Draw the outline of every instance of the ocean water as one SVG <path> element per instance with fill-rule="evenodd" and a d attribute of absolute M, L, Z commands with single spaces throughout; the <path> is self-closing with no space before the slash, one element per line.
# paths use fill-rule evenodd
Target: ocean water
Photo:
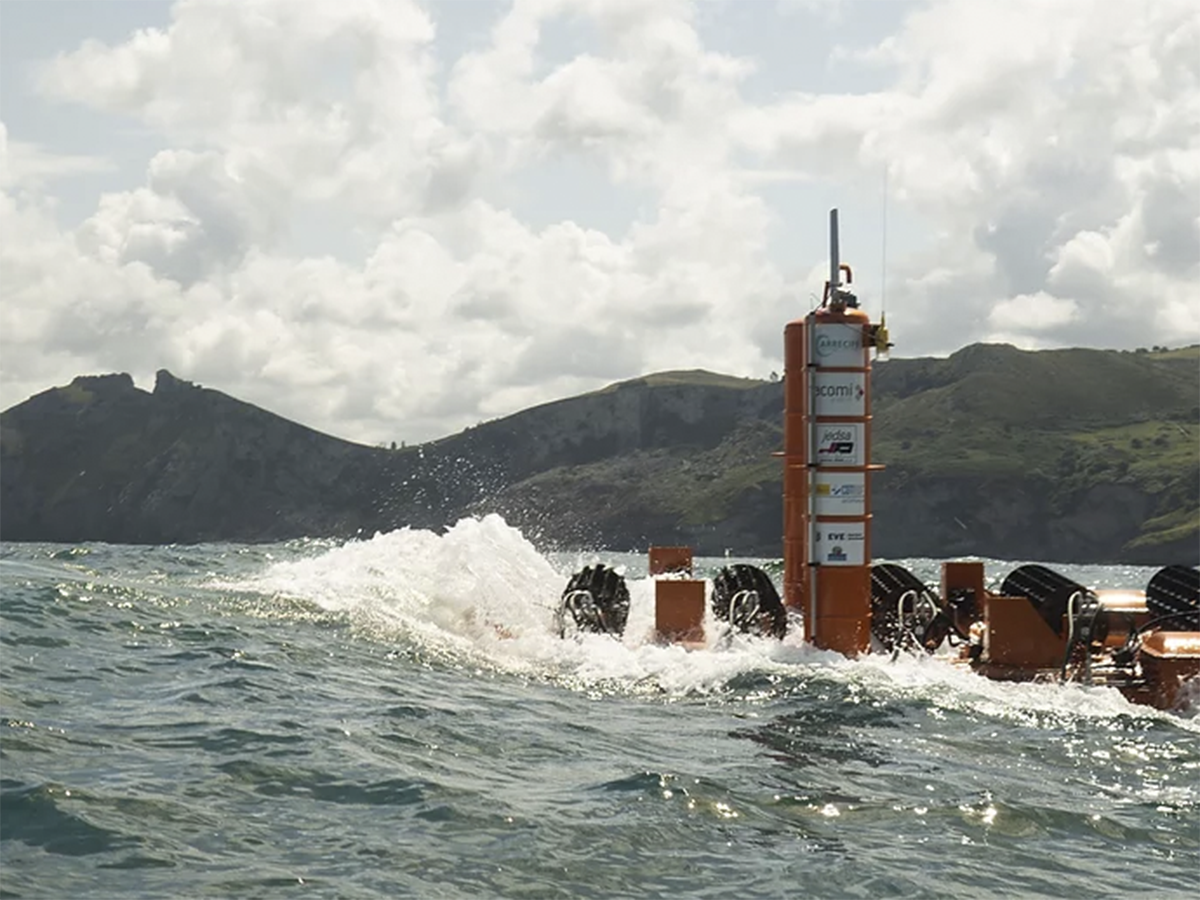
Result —
<path fill-rule="evenodd" d="M 1200 880 L 1200 719 L 1133 706 L 1110 688 L 992 683 L 935 658 L 851 661 L 805 647 L 795 635 L 781 642 L 740 637 L 694 652 L 650 642 L 651 588 L 639 555 L 544 556 L 501 519 L 466 520 L 444 534 L 403 530 L 352 543 L 303 541 L 272 545 L 133 546 L 10 544 L 0 547 L 0 898 L 229 898 L 996 897 L 1194 896 Z M 571 571 L 597 558 L 625 565 L 634 601 L 627 636 L 560 640 L 552 633 L 552 609 Z M 1097 587 L 1143 587 L 1154 570 L 1116 567 L 1060 567 Z M 936 579 L 936 561 L 908 560 L 923 577 Z"/>

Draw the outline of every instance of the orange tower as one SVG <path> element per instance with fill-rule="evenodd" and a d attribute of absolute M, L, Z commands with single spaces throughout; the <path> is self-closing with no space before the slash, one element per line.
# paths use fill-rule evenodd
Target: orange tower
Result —
<path fill-rule="evenodd" d="M 842 289 L 842 273 L 851 284 L 852 271 L 838 259 L 838 222 L 836 209 L 830 211 L 831 258 L 830 277 L 821 306 L 803 319 L 792 321 L 785 327 L 784 518 L 784 603 L 802 613 L 806 641 L 852 656 L 869 649 L 871 608 L 870 503 L 870 466 L 870 348 L 888 348 L 886 326 L 871 324 L 852 293 Z"/>

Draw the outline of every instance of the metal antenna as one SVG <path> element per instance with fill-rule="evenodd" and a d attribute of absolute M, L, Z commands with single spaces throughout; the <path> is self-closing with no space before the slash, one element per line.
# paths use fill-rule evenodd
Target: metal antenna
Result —
<path fill-rule="evenodd" d="M 838 210 L 834 207 L 830 212 L 830 294 L 829 299 L 831 303 L 836 302 L 838 289 L 840 285 L 840 270 L 838 224 Z"/>
<path fill-rule="evenodd" d="M 885 316 L 886 310 L 886 285 L 887 261 L 888 213 L 888 201 L 889 189 L 888 184 L 890 168 L 890 163 L 886 163 L 884 168 L 883 179 L 882 239 L 880 285 L 880 302 L 881 316 Z"/>

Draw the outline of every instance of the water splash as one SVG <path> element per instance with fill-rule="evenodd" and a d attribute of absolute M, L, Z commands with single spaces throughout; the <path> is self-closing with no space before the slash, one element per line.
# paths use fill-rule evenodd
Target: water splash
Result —
<path fill-rule="evenodd" d="M 226 587 L 310 603 L 325 611 L 345 615 L 358 632 L 378 641 L 405 644 L 457 666 L 471 666 L 546 680 L 590 694 L 650 694 L 670 697 L 728 695 L 740 677 L 758 673 L 788 684 L 811 679 L 851 688 L 851 697 L 904 701 L 1003 722 L 1057 726 L 1084 718 L 1146 722 L 1162 718 L 1200 734 L 1200 717 L 1183 718 L 1132 704 L 1113 688 L 992 682 L 944 659 L 876 656 L 855 661 L 805 645 L 795 631 L 782 641 L 729 634 L 709 616 L 704 625 L 710 637 L 708 650 L 693 651 L 654 641 L 653 579 L 628 575 L 637 563 L 625 567 L 631 600 L 629 622 L 622 640 L 598 634 L 562 640 L 555 633 L 553 613 L 571 571 L 594 560 L 575 555 L 549 558 L 497 514 L 477 519 L 463 519 L 443 534 L 407 528 L 336 546 L 301 548 L 314 555 L 270 563 L 260 575 Z M 778 691 L 768 690 L 764 697 L 779 697 Z"/>
<path fill-rule="evenodd" d="M 312 556 L 272 562 L 259 575 L 235 582 L 213 582 L 212 587 L 269 595 L 292 604 L 299 600 L 347 617 L 357 631 L 378 640 L 416 643 L 421 650 L 465 664 L 536 675 L 587 690 L 684 694 L 720 690 L 734 675 L 766 666 L 782 650 L 778 642 L 745 638 L 723 641 L 722 653 L 693 653 L 676 646 L 661 646 L 654 641 L 653 581 L 644 577 L 630 579 L 631 609 L 626 631 L 621 641 L 600 634 L 560 640 L 554 627 L 554 613 L 571 570 L 589 561 L 576 555 L 553 560 L 541 554 L 521 533 L 496 514 L 461 521 L 443 534 L 406 528 L 338 546 L 315 548 Z M 708 621 L 708 634 L 720 634 L 716 623 Z"/>

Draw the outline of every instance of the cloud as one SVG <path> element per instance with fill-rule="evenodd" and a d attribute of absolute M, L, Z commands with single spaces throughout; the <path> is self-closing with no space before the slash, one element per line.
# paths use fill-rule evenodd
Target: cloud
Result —
<path fill-rule="evenodd" d="M 426 438 L 531 404 L 679 363 L 766 373 L 768 365 L 754 341 L 729 335 L 724 310 L 758 291 L 778 292 L 779 284 L 762 253 L 770 218 L 766 205 L 737 178 L 732 139 L 715 113 L 735 107 L 746 63 L 702 47 L 685 1 L 517 2 L 499 19 L 485 47 L 458 60 L 441 90 L 433 73 L 433 21 L 414 3 L 184 0 L 175 5 L 169 28 L 140 30 L 115 47 L 91 42 L 44 65 L 39 82 L 48 95 L 141 121 L 175 145 L 151 158 L 144 186 L 105 195 L 73 240 L 92 268 L 131 288 L 122 311 L 105 302 L 69 329 L 81 364 L 99 355 L 120 359 L 122 346 L 86 355 L 77 345 L 85 334 L 107 345 L 98 314 L 140 323 L 164 366 L 331 431 L 356 437 Z M 548 156 L 581 154 L 600 160 L 611 179 L 647 187 L 657 202 L 623 234 L 604 234 L 565 220 L 535 231 L 488 197 L 484 186 L 533 169 Z M 348 210 L 372 247 L 363 260 L 298 258 L 289 250 L 288 217 L 317 203 Z M 540 65 L 541 30 L 563 16 L 579 20 L 596 35 L 596 53 Z"/>
<path fill-rule="evenodd" d="M 0 340 L 2 344 L 3 389 L 14 402 L 65 380 L 63 375 L 132 370 L 149 376 L 157 366 L 168 332 L 169 308 L 181 299 L 178 285 L 158 279 L 148 267 L 140 263 L 118 266 L 82 251 L 73 235 L 61 233 L 46 204 L 4 193 L 0 195 Z"/>
<path fill-rule="evenodd" d="M 144 385 L 159 366 L 335 434 L 368 442 L 430 439 L 498 415 L 656 370 L 700 367 L 760 378 L 781 367 L 781 329 L 820 292 L 827 206 L 874 203 L 885 168 L 896 228 L 919 222 L 923 234 L 888 261 L 888 320 L 903 351 L 945 353 L 974 340 L 1132 347 L 1200 340 L 1200 17 L 1186 0 L 1123 6 L 1080 0 L 995 4 L 942 0 L 912 4 L 895 32 L 857 45 L 847 37 L 875 5 L 810 1 L 753 7 L 763 29 L 806 25 L 837 30 L 836 69 L 871 68 L 887 85 L 875 91 L 810 94 L 744 46 L 735 55 L 685 0 L 515 0 L 475 34 L 444 37 L 443 9 L 401 0 L 181 2 L 165 28 L 145 28 L 112 45 L 88 40 L 39 65 L 40 101 L 77 104 L 150 128 L 166 146 L 146 161 L 144 179 L 96 197 L 94 213 L 72 231 L 54 221 L 55 176 L 94 169 L 102 162 L 8 139 L 2 146 L 0 325 L 3 406 L 83 372 L 129 371 Z M 599 173 L 629 211 L 598 230 L 584 212 L 534 226 L 510 206 L 515 183 L 536 198 L 541 171 L 566 159 Z M 326 228 L 327 253 L 300 252 L 298 225 Z M 567 24 L 586 39 L 570 54 L 555 43 Z M 778 89 L 752 101 L 743 89 L 750 75 Z"/>
<path fill-rule="evenodd" d="M 251 247 L 277 244 L 287 204 L 272 181 L 245 181 L 229 173 L 226 159 L 217 153 L 168 150 L 157 153 L 150 163 L 148 186 L 131 191 L 101 195 L 96 213 L 81 225 L 78 234 L 81 250 L 117 265 L 144 262 L 156 275 L 188 286 L 238 264 Z"/>
<path fill-rule="evenodd" d="M 115 48 L 93 40 L 46 63 L 39 69 L 38 84 L 47 96 L 138 119 L 176 143 L 220 152 L 229 176 L 247 183 L 271 184 L 271 190 L 301 200 L 336 199 L 379 221 L 443 206 L 464 194 L 482 146 L 450 129 L 439 116 L 432 47 L 434 24 L 413 0 L 340 0 L 334 3 L 257 0 L 250 2 L 183 0 L 173 7 L 171 25 L 167 30 L 143 29 Z"/>
<path fill-rule="evenodd" d="M 989 315 L 989 325 L 1002 331 L 1021 332 L 1026 331 L 1037 332 L 1060 327 L 1076 320 L 1079 313 L 1079 306 L 1074 300 L 1057 297 L 1041 292 L 1031 295 L 1019 295 L 996 304 Z"/>
<path fill-rule="evenodd" d="M 705 48 L 693 24 L 692 4 L 673 0 L 652 2 L 584 0 L 575 3 L 543 1 L 516 4 L 493 30 L 488 47 L 464 55 L 454 67 L 446 92 L 457 110 L 481 133 L 508 139 L 511 155 L 575 152 L 593 153 L 605 162 L 613 180 L 651 184 L 658 187 L 685 180 L 694 189 L 696 172 L 727 171 L 732 140 L 723 117 L 741 104 L 737 85 L 753 69 L 751 62 Z M 538 55 L 542 32 L 549 22 L 562 15 L 586 18 L 598 36 L 599 48 L 542 72 Z"/>
<path fill-rule="evenodd" d="M 775 8 L 783 16 L 792 16 L 797 13 L 806 13 L 826 19 L 837 20 L 844 16 L 844 11 L 848 0 L 776 0 Z"/>
<path fill-rule="evenodd" d="M 1028 300 L 1056 280 L 1068 282 L 1088 331 L 1060 331 L 1054 336 L 1065 342 L 1088 340 L 1107 346 L 1200 339 L 1200 288 L 1196 279 L 1200 214 L 1200 14 L 1187 2 L 1117 7 L 1090 2 L 981 4 L 950 0 L 928 4 L 908 17 L 899 32 L 859 54 L 860 58 L 895 68 L 895 86 L 881 93 L 846 97 L 794 95 L 772 105 L 744 111 L 740 129 L 747 147 L 775 166 L 791 163 L 845 179 L 855 167 L 889 168 L 894 195 L 945 228 L 932 257 L 959 259 L 957 274 L 936 291 L 947 300 L 938 312 L 925 268 L 935 262 L 930 256 L 900 262 L 900 283 L 892 286 L 896 306 L 919 310 L 911 323 L 921 329 L 906 342 L 914 350 L 952 350 L 954 344 L 987 337 L 990 323 L 1004 321 L 1010 337 L 1027 344 L 1045 339 L 1046 313 Z M 1158 294 L 1188 301 L 1159 305 L 1133 320 L 1123 310 L 1146 305 L 1150 285 Z M 1065 307 L 1054 303 L 1054 320 Z"/>
<path fill-rule="evenodd" d="M 110 162 L 100 157 L 51 153 L 36 144 L 8 139 L 8 128 L 0 121 L 0 189 L 10 189 L 43 190 L 49 181 L 80 174 L 109 171 L 113 168 Z"/>

